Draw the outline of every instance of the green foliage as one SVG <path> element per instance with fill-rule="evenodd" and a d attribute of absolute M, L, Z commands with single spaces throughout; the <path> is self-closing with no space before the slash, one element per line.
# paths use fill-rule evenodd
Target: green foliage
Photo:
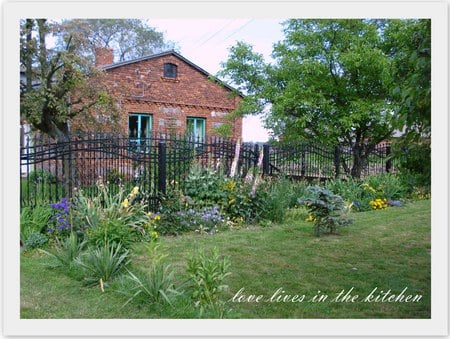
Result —
<path fill-rule="evenodd" d="M 110 245 L 121 245 L 121 250 L 126 251 L 130 249 L 133 242 L 137 240 L 137 233 L 133 231 L 133 229 L 122 223 L 122 221 L 118 219 L 102 219 L 96 227 L 89 228 L 86 232 L 86 238 L 89 244 L 90 245 L 96 247 L 104 247 Z"/>
<path fill-rule="evenodd" d="M 75 259 L 79 257 L 85 248 L 87 243 L 83 240 L 80 241 L 78 237 L 75 233 L 71 233 L 70 235 L 61 242 L 57 243 L 54 249 L 46 251 L 45 249 L 40 251 L 46 254 L 53 259 L 53 263 L 49 266 L 54 267 L 60 267 L 70 269 L 73 265 Z"/>
<path fill-rule="evenodd" d="M 125 266 L 129 264 L 128 254 L 129 254 L 128 250 L 123 251 L 121 243 L 117 244 L 112 244 L 96 248 L 90 248 L 80 256 L 75 259 L 75 263 L 83 270 L 85 283 L 91 286 L 99 284 L 103 292 L 105 284 L 106 284 L 120 274 Z"/>
<path fill-rule="evenodd" d="M 308 188 L 308 190 L 312 197 L 298 199 L 300 204 L 305 204 L 314 222 L 316 236 L 320 236 L 324 234 L 331 234 L 336 233 L 337 229 L 342 226 L 345 226 L 351 223 L 350 219 L 344 214 L 345 208 L 345 201 L 338 195 L 334 194 L 328 190 L 318 186 L 312 186 Z"/>
<path fill-rule="evenodd" d="M 397 159 L 400 173 L 405 176 L 413 176 L 415 179 L 415 185 L 424 188 L 430 188 L 431 184 L 431 146 L 429 142 L 420 143 L 408 142 L 405 139 L 405 142 L 401 142 L 397 147 L 399 147 L 399 155 Z"/>
<path fill-rule="evenodd" d="M 419 173 L 413 173 L 405 171 L 400 173 L 399 178 L 405 188 L 406 197 L 412 199 L 416 200 L 429 199 L 431 196 L 431 183 L 428 182 L 428 180 L 424 180 L 423 175 Z"/>
<path fill-rule="evenodd" d="M 106 178 L 107 182 L 116 184 L 120 184 L 124 181 L 125 177 L 125 175 L 124 173 L 120 173 L 117 168 L 114 168 L 106 173 Z"/>
<path fill-rule="evenodd" d="M 394 65 L 393 74 L 395 81 L 395 85 L 392 89 L 391 94 L 396 103 L 396 107 L 397 119 L 396 120 L 397 128 L 406 132 L 403 137 L 406 146 L 414 141 L 429 137 L 431 132 L 431 19 L 413 20 L 390 20 L 385 30 L 385 35 L 384 48 L 388 54 L 392 56 Z"/>
<path fill-rule="evenodd" d="M 327 181 L 325 187 L 334 193 L 341 196 L 348 205 L 352 205 L 356 210 L 363 211 L 371 209 L 371 201 L 375 201 L 377 199 L 398 200 L 405 199 L 407 194 L 407 189 L 400 176 L 396 174 L 385 173 L 367 177 L 363 180 L 351 178 L 344 180 L 337 179 Z"/>
<path fill-rule="evenodd" d="M 204 206 L 213 206 L 226 199 L 226 195 L 223 189 L 224 185 L 225 177 L 224 175 L 208 167 L 203 167 L 198 164 L 194 164 L 191 168 L 185 182 L 184 193 L 198 204 Z"/>
<path fill-rule="evenodd" d="M 165 41 L 163 33 L 157 31 L 153 28 L 149 26 L 145 20 L 137 19 L 71 19 L 62 21 L 60 30 L 73 36 L 80 49 L 80 53 L 87 54 L 89 59 L 93 62 L 95 49 L 105 47 L 114 49 L 116 53 L 117 61 L 122 61 L 134 59 L 168 50 L 173 48 L 173 43 Z"/>
<path fill-rule="evenodd" d="M 45 235 L 41 233 L 37 232 L 32 232 L 34 233 L 29 234 L 27 238 L 25 239 L 24 244 L 25 248 L 30 249 L 39 248 L 45 245 L 48 241 L 48 237 Z"/>
<path fill-rule="evenodd" d="M 35 207 L 22 207 L 20 214 L 20 240 L 24 243 L 26 243 L 28 238 L 33 234 L 41 233 L 45 233 L 48 227 L 49 221 L 53 214 L 52 208 L 48 205 L 39 205 Z M 38 236 L 34 235 L 34 239 L 38 239 Z"/>
<path fill-rule="evenodd" d="M 404 198 L 406 194 L 406 189 L 401 181 L 399 176 L 394 174 L 385 173 L 383 174 L 374 175 L 368 177 L 365 181 L 368 185 L 375 188 L 379 193 L 380 191 L 378 198 L 384 198 L 390 200 L 398 200 Z"/>
<path fill-rule="evenodd" d="M 192 286 L 192 297 L 195 306 L 199 308 L 201 316 L 205 310 L 213 310 L 218 318 L 224 317 L 227 310 L 225 304 L 221 299 L 221 293 L 229 287 L 224 282 L 226 277 L 231 274 L 229 271 L 230 263 L 228 257 L 220 258 L 216 248 L 214 248 L 208 255 L 202 250 L 198 251 L 197 255 L 191 256 L 188 260 L 187 272 Z"/>
<path fill-rule="evenodd" d="M 119 241 L 120 239 L 124 241 L 123 245 L 127 247 L 132 234 L 144 234 L 145 230 L 144 226 L 148 220 L 146 209 L 146 203 L 140 196 L 139 187 L 134 187 L 128 195 L 120 185 L 117 193 L 112 192 L 109 188 L 102 184 L 98 184 L 98 195 L 87 197 L 81 189 L 78 190 L 73 200 L 73 222 L 84 230 L 88 230 L 88 234 L 94 239 L 94 243 L 103 244 L 108 241 L 110 243 Z M 106 240 L 101 241 L 102 238 Z"/>
<path fill-rule="evenodd" d="M 283 142 L 295 141 L 301 138 L 312 140 L 320 139 L 324 143 L 332 145 L 343 144 L 353 150 L 353 161 L 352 176 L 358 178 L 373 146 L 390 137 L 394 129 L 393 122 L 394 116 L 385 112 L 393 109 L 389 94 L 393 84 L 391 70 L 393 65 L 390 56 L 383 52 L 383 20 L 370 20 L 352 19 L 336 20 L 292 19 L 284 22 L 285 39 L 274 45 L 273 55 L 275 62 L 271 64 L 265 64 L 260 56 L 252 50 L 250 45 L 239 43 L 230 50 L 230 55 L 220 74 L 229 77 L 248 93 L 239 109 L 242 114 L 253 114 L 261 111 L 261 106 L 269 103 L 272 107 L 265 124 L 274 131 L 275 136 L 282 136 Z"/>
<path fill-rule="evenodd" d="M 165 303 L 172 304 L 173 299 L 181 293 L 174 287 L 174 271 L 172 271 L 170 265 L 166 265 L 162 263 L 155 263 L 151 265 L 149 272 L 143 273 L 134 273 L 129 270 L 127 278 L 130 280 L 131 286 L 127 286 L 128 293 L 132 294 L 125 305 L 135 299 L 139 298 L 150 304 L 157 303 L 161 304 Z"/>
<path fill-rule="evenodd" d="M 26 19 L 21 21 L 20 52 L 20 62 L 25 69 L 26 83 L 21 83 L 21 93 L 20 108 L 21 114 L 34 128 L 55 138 L 60 141 L 66 141 L 69 135 L 69 121 L 93 107 L 100 109 L 106 109 L 112 113 L 118 111 L 113 98 L 106 93 L 103 80 L 103 73 L 96 68 L 78 50 L 72 35 L 67 35 L 61 29 L 59 23 L 45 19 Z M 55 48 L 50 48 L 46 42 L 47 38 L 52 32 L 64 40 L 64 46 L 60 45 Z M 37 82 L 40 86 L 32 86 Z"/>
<path fill-rule="evenodd" d="M 182 293 L 179 289 L 175 287 L 175 282 L 174 271 L 172 270 L 170 265 L 164 263 L 164 259 L 167 255 L 161 252 L 159 244 L 150 243 L 147 248 L 147 250 L 151 263 L 149 271 L 142 273 L 134 273 L 128 270 L 128 274 L 126 277 L 126 282 L 122 289 L 123 293 L 130 296 L 125 305 L 134 300 L 143 300 L 145 303 L 150 304 L 156 303 L 161 304 L 167 303 L 171 305 L 175 298 L 181 295 Z"/>
<path fill-rule="evenodd" d="M 50 172 L 46 170 L 39 169 L 29 173 L 28 180 L 35 183 L 57 183 L 56 176 L 54 175 Z"/>
<path fill-rule="evenodd" d="M 288 208 L 291 207 L 293 197 L 294 193 L 293 189 L 293 184 L 291 180 L 283 178 L 284 179 L 276 179 L 262 184 L 258 194 L 263 195 L 260 218 L 273 222 L 280 223 L 284 221 Z"/>

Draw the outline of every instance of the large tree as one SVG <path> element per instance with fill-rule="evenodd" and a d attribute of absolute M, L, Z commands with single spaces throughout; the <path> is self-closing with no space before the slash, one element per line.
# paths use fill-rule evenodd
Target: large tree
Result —
<path fill-rule="evenodd" d="M 21 22 L 21 65 L 25 75 L 25 81 L 21 82 L 21 116 L 36 129 L 49 135 L 58 140 L 67 140 L 69 133 L 69 126 L 71 119 L 93 109 L 107 111 L 112 115 L 116 110 L 113 98 L 107 94 L 107 89 L 104 84 L 102 72 L 91 65 L 90 61 L 78 54 L 76 45 L 71 35 L 64 34 L 63 38 L 65 45 L 59 48 L 50 48 L 48 41 L 53 32 L 58 32 L 59 24 L 45 19 L 26 19 Z"/>
<path fill-rule="evenodd" d="M 419 181 L 417 185 L 429 185 L 431 181 L 431 145 L 430 141 L 431 135 L 431 20 L 427 19 L 415 20 L 390 20 L 385 27 L 385 50 L 392 59 L 395 65 L 392 73 L 395 80 L 395 84 L 392 89 L 392 97 L 396 104 L 396 127 L 403 132 L 399 142 L 403 150 L 407 151 L 408 156 L 399 156 L 401 171 L 413 173 Z"/>
<path fill-rule="evenodd" d="M 261 55 L 254 53 L 251 46 L 245 43 L 239 43 L 231 48 L 229 59 L 225 62 L 219 75 L 229 78 L 243 91 L 247 93 L 240 110 L 242 114 L 256 113 L 261 112 L 264 106 L 271 106 L 266 125 L 274 131 L 275 136 L 285 141 L 304 139 L 317 141 L 330 145 L 345 145 L 353 150 L 353 165 L 350 172 L 353 177 L 359 177 L 369 155 L 378 143 L 389 138 L 395 130 L 392 121 L 394 117 L 390 93 L 392 82 L 391 70 L 392 64 L 391 59 L 383 52 L 382 38 L 379 21 L 354 19 L 340 20 L 308 20 L 292 19 L 283 23 L 285 39 L 274 45 L 273 56 L 275 62 L 271 64 L 264 63 Z"/>
<path fill-rule="evenodd" d="M 165 40 L 162 32 L 159 32 L 149 25 L 146 21 L 138 19 L 72 19 L 62 21 L 60 29 L 73 36 L 78 42 L 85 56 L 90 58 L 92 62 L 95 55 L 95 49 L 100 48 L 112 48 L 115 54 L 115 58 L 117 62 L 133 59 L 157 53 L 166 50 L 174 48 L 174 43 Z"/>
<path fill-rule="evenodd" d="M 393 98 L 398 103 L 397 108 L 397 127 L 403 130 L 404 134 L 408 137 L 409 141 L 413 140 L 417 141 L 423 138 L 428 138 L 431 133 L 431 20 L 427 19 L 421 19 L 419 20 L 390 20 L 386 25 L 384 31 L 386 53 L 393 59 L 394 64 L 393 73 L 395 84 L 392 90 Z"/>

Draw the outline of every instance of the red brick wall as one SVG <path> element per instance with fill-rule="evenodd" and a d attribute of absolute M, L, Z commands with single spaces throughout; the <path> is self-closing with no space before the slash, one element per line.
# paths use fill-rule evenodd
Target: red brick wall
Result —
<path fill-rule="evenodd" d="M 107 70 L 109 81 L 109 88 L 120 101 L 121 108 L 124 113 L 121 120 L 124 132 L 128 132 L 128 113 L 145 113 L 152 114 L 153 120 L 152 132 L 159 132 L 166 133 L 175 128 L 178 133 L 185 133 L 187 117 L 197 117 L 206 119 L 206 135 L 213 135 L 212 128 L 227 120 L 223 117 L 236 109 L 240 98 L 231 96 L 230 90 L 209 80 L 206 75 L 174 55 L 170 54 L 164 56 L 125 65 Z M 164 78 L 163 68 L 165 63 L 172 63 L 177 65 L 177 79 Z M 242 138 L 242 119 L 234 119 L 234 139 Z"/>
<path fill-rule="evenodd" d="M 95 65 L 97 66 L 112 65 L 114 61 L 114 57 L 113 50 L 109 48 L 97 48 L 95 51 Z"/>

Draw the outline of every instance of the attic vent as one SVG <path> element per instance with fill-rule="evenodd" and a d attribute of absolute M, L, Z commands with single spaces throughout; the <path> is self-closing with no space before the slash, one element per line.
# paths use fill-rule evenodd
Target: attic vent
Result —
<path fill-rule="evenodd" d="M 171 78 L 177 78 L 177 65 L 170 63 L 165 63 L 164 66 L 164 77 Z"/>

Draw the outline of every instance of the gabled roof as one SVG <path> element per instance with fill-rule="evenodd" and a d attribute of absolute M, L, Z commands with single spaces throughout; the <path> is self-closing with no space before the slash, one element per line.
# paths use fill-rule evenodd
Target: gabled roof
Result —
<path fill-rule="evenodd" d="M 216 77 L 192 62 L 173 50 L 169 50 L 171 51 L 167 51 L 131 60 L 116 63 L 109 65 L 104 65 L 99 68 L 106 70 L 112 69 L 123 66 L 140 62 L 154 59 L 170 55 L 172 55 L 186 63 L 206 76 L 212 79 L 216 82 L 220 84 L 231 91 L 238 93 L 242 97 L 244 96 L 241 92 L 225 83 Z"/>

